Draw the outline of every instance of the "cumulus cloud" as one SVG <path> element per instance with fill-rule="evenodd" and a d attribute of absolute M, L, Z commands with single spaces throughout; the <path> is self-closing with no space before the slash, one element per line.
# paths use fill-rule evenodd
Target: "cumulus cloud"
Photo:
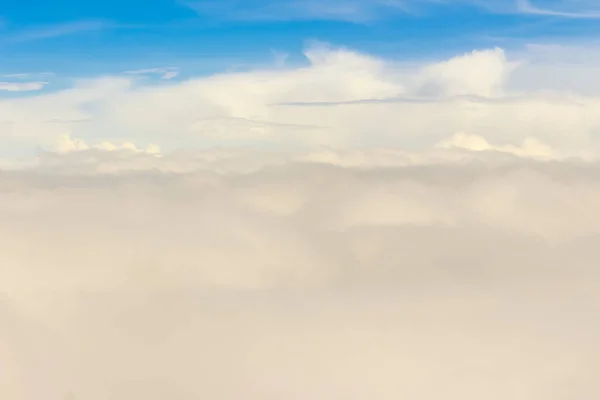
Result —
<path fill-rule="evenodd" d="M 574 66 L 568 63 L 571 53 L 552 51 L 552 57 L 541 57 L 552 50 L 538 47 L 510 52 L 500 49 L 479 50 L 436 62 L 405 63 L 379 58 L 347 49 L 315 44 L 305 50 L 307 65 L 291 65 L 240 72 L 231 72 L 162 83 L 133 79 L 131 74 L 80 81 L 70 89 L 21 98 L 0 100 L 0 120 L 7 126 L 0 134 L 0 138 L 7 147 L 52 149 L 57 140 L 66 132 L 87 142 L 118 140 L 132 142 L 138 147 L 153 143 L 168 151 L 183 147 L 203 147 L 231 145 L 289 146 L 298 147 L 330 146 L 339 148 L 360 147 L 394 147 L 416 149 L 431 149 L 461 133 L 478 136 L 495 148 L 518 148 L 526 141 L 540 143 L 556 157 L 595 158 L 600 150 L 596 133 L 600 127 L 600 117 L 596 110 L 600 101 L 600 88 L 593 85 L 597 58 L 591 50 L 589 60 Z M 172 71 L 159 69 L 164 79 Z"/>
<path fill-rule="evenodd" d="M 460 95 L 470 95 L 488 97 L 502 95 L 504 86 L 511 72 L 519 65 L 515 62 L 509 62 L 506 58 L 505 52 L 500 47 L 490 51 L 474 52 L 470 54 L 455 57 L 447 61 L 430 65 L 423 68 L 421 75 L 424 81 L 422 91 L 433 90 L 437 89 L 437 95 L 455 96 Z"/>
<path fill-rule="evenodd" d="M 540 142 L 534 138 L 526 138 L 520 146 L 507 145 L 503 146 L 493 146 L 482 137 L 475 135 L 470 135 L 462 133 L 458 133 L 450 138 L 440 142 L 437 146 L 441 148 L 451 149 L 456 148 L 471 151 L 495 151 L 512 154 L 518 156 L 528 158 L 543 158 L 550 159 L 554 156 L 552 149 L 548 146 Z"/>
<path fill-rule="evenodd" d="M 131 142 L 125 142 L 118 144 L 108 141 L 104 141 L 91 147 L 84 141 L 78 138 L 71 138 L 70 134 L 66 133 L 60 138 L 55 147 L 55 151 L 58 153 L 66 153 L 89 150 L 90 149 L 97 149 L 103 151 L 126 151 L 136 153 L 144 153 L 156 155 L 160 154 L 160 149 L 158 146 L 151 144 L 145 149 L 138 149 L 135 144 Z"/>
<path fill-rule="evenodd" d="M 582 161 L 535 161 L 501 152 L 476 151 L 471 159 L 455 159 L 462 149 L 437 148 L 438 154 L 399 153 L 391 150 L 290 152 L 229 149 L 171 153 L 158 158 L 143 152 L 109 151 L 88 147 L 64 153 L 44 153 L 30 167 L 1 173 L 0 190 L 0 342 L 1 354 L 0 397 L 21 400 L 74 398 L 97 400 L 164 399 L 395 398 L 438 399 L 593 399 L 600 395 L 597 338 L 600 333 L 598 247 L 600 228 L 600 166 Z"/>

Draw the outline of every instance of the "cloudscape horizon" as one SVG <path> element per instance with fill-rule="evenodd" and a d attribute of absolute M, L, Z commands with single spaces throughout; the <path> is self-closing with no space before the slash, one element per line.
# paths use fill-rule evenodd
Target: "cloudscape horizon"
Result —
<path fill-rule="evenodd" d="M 0 398 L 10 400 L 154 400 L 239 399 L 592 400 L 600 397 L 600 312 L 600 79 L 600 50 L 595 29 L 600 10 L 592 1 L 301 1 L 238 0 L 177 2 L 157 0 L 151 8 L 132 0 L 83 5 L 65 0 L 60 10 L 15 5 L 0 16 L 0 160 Z"/>

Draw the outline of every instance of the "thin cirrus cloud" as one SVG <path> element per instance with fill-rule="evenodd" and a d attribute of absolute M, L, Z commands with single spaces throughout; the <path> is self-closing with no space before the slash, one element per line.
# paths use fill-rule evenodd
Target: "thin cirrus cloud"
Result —
<path fill-rule="evenodd" d="M 553 1 L 545 3 L 548 6 L 538 6 L 536 3 L 529 0 L 517 0 L 517 10 L 522 13 L 528 14 L 539 15 L 578 19 L 600 19 L 600 10 L 596 3 L 588 1 L 579 2 L 573 1 Z"/>
<path fill-rule="evenodd" d="M 218 2 L 210 0 L 182 1 L 182 4 L 194 10 L 201 15 L 228 20 L 273 21 L 298 20 L 336 20 L 357 23 L 368 23 L 381 18 L 385 18 L 396 13 L 414 16 L 425 16 L 428 10 L 438 7 L 451 7 L 472 6 L 491 13 L 532 15 L 580 19 L 593 19 L 600 18 L 600 13 L 594 3 L 589 1 L 580 2 L 574 1 L 552 1 L 543 3 L 527 0 L 494 0 L 490 1 L 472 0 L 452 0 L 448 1 L 428 0 L 379 0 L 365 1 L 361 0 L 305 1 L 288 0 L 278 1 L 243 2 L 232 0 Z"/>
<path fill-rule="evenodd" d="M 179 72 L 178 68 L 172 67 L 168 67 L 164 68 L 152 68 L 135 70 L 125 71 L 124 74 L 137 75 L 153 75 L 157 74 L 161 76 L 161 79 L 167 80 L 175 78 L 179 76 Z"/>
<path fill-rule="evenodd" d="M 347 0 L 317 1 L 313 0 L 301 1 L 294 0 L 276 1 L 239 1 L 235 0 L 220 2 L 207 0 L 199 1 L 184 1 L 180 3 L 192 9 L 201 15 L 230 20 L 266 21 L 305 20 L 336 20 L 359 23 L 368 22 L 378 18 L 391 11 L 408 12 L 413 8 L 415 2 L 410 2 L 391 0 L 374 0 L 370 1 L 358 0 Z"/>
<path fill-rule="evenodd" d="M 5 74 L 1 76 L 5 78 L 18 79 L 24 79 L 29 78 L 33 76 L 51 76 L 55 74 L 51 72 L 38 72 L 34 73 L 33 72 L 29 73 L 15 73 Z"/>
<path fill-rule="evenodd" d="M 41 90 L 49 83 L 47 82 L 38 81 L 34 82 L 6 82 L 0 81 L 0 91 L 18 92 L 37 91 Z"/>
<path fill-rule="evenodd" d="M 1 76 L 5 78 L 18 79 L 25 79 L 31 76 L 27 73 L 14 73 L 12 74 L 6 74 Z"/>
<path fill-rule="evenodd" d="M 32 41 L 56 38 L 59 37 L 80 34 L 86 32 L 98 31 L 112 27 L 112 23 L 102 20 L 84 20 L 80 21 L 74 21 L 37 26 L 27 27 L 7 33 L 0 39 L 0 43 L 5 44 L 15 44 Z"/>

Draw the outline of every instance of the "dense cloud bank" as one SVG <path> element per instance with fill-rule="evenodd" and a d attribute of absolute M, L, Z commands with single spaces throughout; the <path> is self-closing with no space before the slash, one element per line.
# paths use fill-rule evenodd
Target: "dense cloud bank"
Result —
<path fill-rule="evenodd" d="M 25 169 L 0 172 L 0 398 L 20 400 L 62 400 L 71 393 L 76 400 L 249 399 L 454 399 L 469 400 L 596 399 L 600 394 L 598 287 L 600 280 L 600 165 L 578 161 L 535 161 L 500 152 L 479 152 L 465 159 L 463 153 L 408 154 L 383 150 L 344 152 L 325 150 L 299 154 L 242 150 L 176 153 L 162 157 L 143 152 L 89 149 L 65 154 L 43 154 Z"/>

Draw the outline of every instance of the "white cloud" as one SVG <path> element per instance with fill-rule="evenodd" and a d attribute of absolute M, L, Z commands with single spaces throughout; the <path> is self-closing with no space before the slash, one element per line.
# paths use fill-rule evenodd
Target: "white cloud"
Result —
<path fill-rule="evenodd" d="M 106 21 L 98 20 L 81 20 L 79 21 L 70 21 L 62 23 L 34 26 L 30 26 L 22 30 L 11 32 L 3 37 L 0 42 L 7 44 L 14 44 L 36 40 L 41 40 L 77 34 L 91 31 L 104 30 L 112 25 Z"/>
<path fill-rule="evenodd" d="M 271 0 L 255 1 L 225 0 L 217 2 L 209 0 L 191 0 L 180 2 L 201 15 L 220 20 L 255 21 L 318 20 L 331 20 L 362 24 L 385 18 L 398 13 L 413 16 L 423 16 L 438 8 L 450 9 L 459 7 L 472 6 L 489 13 L 510 14 L 521 14 L 560 18 L 583 19 L 600 19 L 600 13 L 597 3 L 591 0 L 330 0 L 326 1 L 306 0 Z"/>
<path fill-rule="evenodd" d="M 179 72 L 177 68 L 171 67 L 166 68 L 155 68 L 143 69 L 127 71 L 124 73 L 128 74 L 141 75 L 154 74 L 158 74 L 162 75 L 161 79 L 169 80 L 179 76 Z"/>
<path fill-rule="evenodd" d="M 552 149 L 548 146 L 540 142 L 534 138 L 526 138 L 523 142 L 521 146 L 508 145 L 502 146 L 493 146 L 482 137 L 475 135 L 470 135 L 463 133 L 457 133 L 457 134 L 438 143 L 437 147 L 448 149 L 455 148 L 478 152 L 485 151 L 495 151 L 512 154 L 520 157 L 531 158 L 552 159 L 555 155 Z"/>
<path fill-rule="evenodd" d="M 92 149 L 96 149 L 102 151 L 124 151 L 136 153 L 145 153 L 155 155 L 159 155 L 160 149 L 157 145 L 151 144 L 145 149 L 138 149 L 135 144 L 131 142 L 125 142 L 118 144 L 108 141 L 101 142 L 91 147 L 84 141 L 77 138 L 73 139 L 68 133 L 62 136 L 57 143 L 54 150 L 59 153 L 68 153 Z"/>
<path fill-rule="evenodd" d="M 30 74 L 26 73 L 15 73 L 11 74 L 6 74 L 2 75 L 2 77 L 7 78 L 20 79 L 24 79 L 30 77 Z"/>
<path fill-rule="evenodd" d="M 42 89 L 49 83 L 47 82 L 36 81 L 38 82 L 0 82 L 0 91 L 20 92 L 23 91 L 37 91 Z"/>
<path fill-rule="evenodd" d="M 600 233 L 600 169 L 598 163 L 536 162 L 507 157 L 499 165 L 493 153 L 474 152 L 479 161 L 459 164 L 423 153 L 421 165 L 388 166 L 401 156 L 388 150 L 343 152 L 329 151 L 306 153 L 240 150 L 175 153 L 158 158 L 142 153 L 82 149 L 62 154 L 48 153 L 27 170 L 0 173 L 0 345 L 3 372 L 0 376 L 0 397 L 17 400 L 62 399 L 71 391 L 76 399 L 274 399 L 337 398 L 502 400 L 593 399 L 599 396 L 597 342 L 600 333 L 597 238 Z M 122 165 L 138 166 L 136 173 L 127 168 L 99 171 L 94 166 Z"/>
<path fill-rule="evenodd" d="M 252 0 L 248 1 L 232 0 L 217 2 L 206 0 L 193 0 L 180 2 L 184 5 L 194 10 L 201 15 L 217 19 L 230 20 L 272 21 L 285 20 L 333 20 L 357 23 L 365 23 L 375 19 L 383 17 L 391 12 L 399 11 L 405 13 L 411 11 L 416 3 L 423 3 L 422 0 L 415 1 L 391 0 L 330 0 L 325 2 L 313 0 L 283 0 L 279 1 L 269 0 L 257 2 Z M 428 0 L 424 2 L 429 4 L 433 0 Z"/>
<path fill-rule="evenodd" d="M 539 7 L 528 0 L 516 0 L 517 10 L 522 13 L 566 18 L 581 19 L 600 19 L 600 12 L 598 9 L 597 3 L 587 0 L 574 0 L 560 1 L 554 0 L 541 4 L 546 4 L 550 3 L 548 7 L 557 7 L 555 8 L 547 8 Z"/>
<path fill-rule="evenodd" d="M 471 53 L 453 58 L 447 61 L 427 66 L 421 72 L 421 77 L 424 81 L 421 90 L 437 90 L 436 95 L 454 96 L 469 95 L 488 97 L 503 95 L 504 87 L 512 71 L 518 67 L 518 63 L 508 61 L 504 51 L 499 48 L 488 51 L 475 51 Z"/>
<path fill-rule="evenodd" d="M 1 76 L 5 78 L 20 80 L 23 79 L 27 79 L 32 77 L 35 76 L 52 76 L 55 74 L 51 72 L 39 72 L 37 73 L 17 73 L 5 74 Z"/>
<path fill-rule="evenodd" d="M 310 147 L 320 145 L 344 148 L 360 146 L 414 149 L 431 148 L 461 132 L 479 136 L 493 146 L 521 147 L 525 140 L 542 143 L 554 156 L 594 158 L 600 149 L 596 133 L 600 128 L 600 116 L 596 111 L 600 101 L 600 87 L 593 86 L 597 58 L 591 58 L 585 68 L 569 66 L 564 60 L 539 58 L 544 49 L 508 53 L 500 49 L 483 50 L 456 56 L 446 61 L 405 64 L 317 44 L 306 51 L 308 65 L 217 74 L 158 85 L 124 77 L 104 77 L 81 82 L 71 89 L 24 98 L 0 100 L 0 119 L 5 125 L 0 137 L 6 146 L 40 146 L 50 149 L 65 132 L 86 142 L 127 141 L 142 147 L 151 142 L 168 151 L 181 147 L 208 147 L 216 145 L 245 145 Z"/>

